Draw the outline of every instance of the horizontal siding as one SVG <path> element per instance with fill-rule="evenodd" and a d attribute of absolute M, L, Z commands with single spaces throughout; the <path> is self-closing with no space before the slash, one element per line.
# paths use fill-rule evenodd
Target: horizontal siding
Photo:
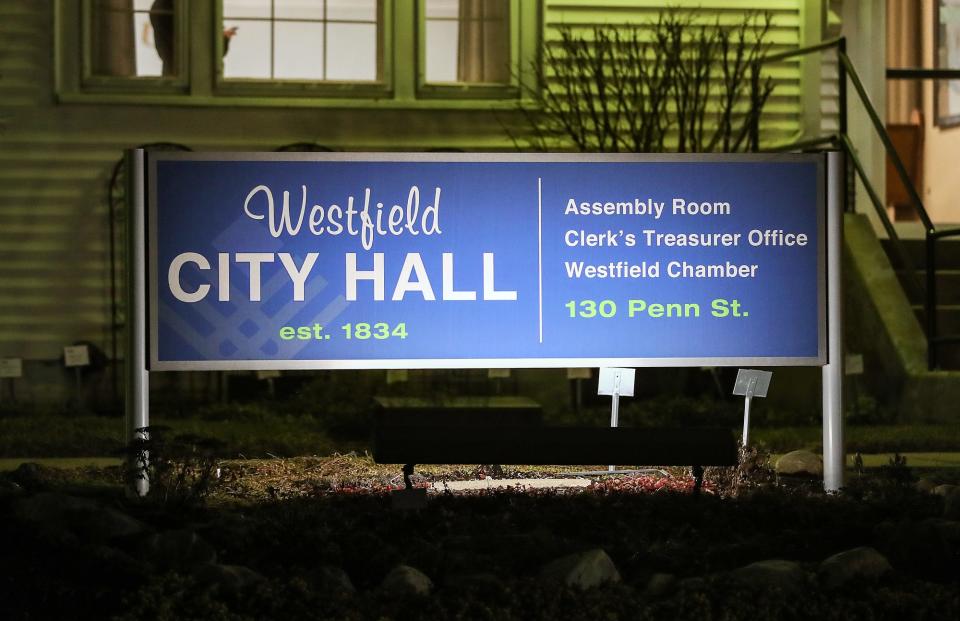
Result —
<path fill-rule="evenodd" d="M 595 26 L 630 27 L 655 23 L 664 7 L 672 4 L 653 0 L 546 0 L 544 12 L 544 29 L 543 38 L 546 45 L 559 49 L 562 29 L 570 28 L 574 34 L 589 41 L 593 40 Z M 802 0 L 703 0 L 696 3 L 696 9 L 688 13 L 693 23 L 710 26 L 717 23 L 728 26 L 739 24 L 747 15 L 763 10 L 771 16 L 771 27 L 766 38 L 771 53 L 784 49 L 796 48 L 800 45 L 801 9 Z M 801 131 L 800 74 L 799 60 L 793 59 L 788 61 L 764 66 L 763 75 L 772 79 L 775 87 L 763 113 L 761 141 L 771 145 L 793 138 Z M 547 70 L 548 83 L 554 76 Z"/>
<path fill-rule="evenodd" d="M 821 54 L 821 80 L 820 84 L 821 116 L 820 128 L 823 135 L 839 133 L 839 92 L 838 63 L 835 51 L 830 51 Z M 840 11 L 840 0 L 830 0 L 829 4 L 827 24 L 824 39 L 830 39 L 840 37 L 842 25 L 839 15 Z"/>

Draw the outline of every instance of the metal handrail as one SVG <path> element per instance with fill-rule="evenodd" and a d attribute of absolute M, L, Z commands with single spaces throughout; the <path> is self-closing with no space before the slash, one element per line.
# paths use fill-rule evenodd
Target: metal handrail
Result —
<path fill-rule="evenodd" d="M 777 53 L 766 55 L 759 60 L 761 64 L 780 61 L 788 58 L 807 55 L 812 53 L 826 50 L 840 45 L 844 38 L 842 37 L 825 40 L 817 44 L 804 47 L 785 50 Z"/>
<path fill-rule="evenodd" d="M 838 59 L 845 68 L 846 72 L 859 96 L 874 127 L 885 148 L 888 155 L 891 159 L 901 181 L 906 188 L 914 208 L 926 230 L 931 231 L 935 228 L 929 216 L 915 187 L 909 177 L 904 164 L 899 156 L 883 123 L 869 99 L 861 80 L 848 56 L 843 52 L 838 52 Z"/>
<path fill-rule="evenodd" d="M 924 309 L 928 350 L 928 365 L 931 370 L 938 366 L 938 344 L 960 342 L 960 336 L 942 336 L 937 334 L 936 242 L 941 239 L 960 236 L 960 228 L 937 230 L 928 213 L 884 125 L 872 103 L 854 66 L 846 52 L 846 41 L 843 36 L 813 45 L 767 55 L 756 60 L 752 69 L 752 87 L 757 88 L 760 65 L 833 49 L 836 49 L 838 64 L 838 95 L 840 111 L 838 135 L 802 140 L 786 145 L 779 145 L 768 150 L 781 151 L 812 148 L 830 143 L 841 148 L 854 165 L 847 168 L 861 180 L 884 228 L 903 266 L 909 275 L 908 280 L 912 289 L 924 297 Z M 847 113 L 847 78 L 849 78 L 901 182 L 907 190 L 911 206 L 925 228 L 926 262 L 925 266 L 926 286 L 921 286 L 918 271 L 914 266 L 887 213 L 884 203 L 868 178 L 848 134 Z M 960 79 L 960 70 L 906 68 L 887 70 L 886 74 L 889 79 Z M 759 149 L 759 121 L 755 119 L 753 147 Z"/>
<path fill-rule="evenodd" d="M 917 79 L 960 79 L 960 69 L 939 69 L 917 68 L 887 68 L 886 73 L 886 79 L 908 80 Z"/>

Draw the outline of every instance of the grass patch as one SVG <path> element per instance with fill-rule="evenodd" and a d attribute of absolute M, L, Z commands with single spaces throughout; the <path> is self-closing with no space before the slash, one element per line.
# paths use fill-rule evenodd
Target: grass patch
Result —
<path fill-rule="evenodd" d="M 333 442 L 318 422 L 311 418 L 277 417 L 271 420 L 250 421 L 175 419 L 158 418 L 150 422 L 156 425 L 169 427 L 175 435 L 188 434 L 221 440 L 226 447 L 219 456 L 226 458 L 312 455 L 330 453 L 336 449 L 349 450 L 356 447 Z M 102 457 L 121 454 L 124 443 L 124 424 L 122 418 L 48 416 L 44 417 L 20 417 L 0 418 L 0 457 Z"/>
<path fill-rule="evenodd" d="M 849 426 L 845 428 L 845 448 L 848 453 L 939 452 L 960 451 L 960 425 L 918 425 L 895 425 Z M 819 452 L 822 448 L 822 431 L 820 427 L 785 427 L 781 428 L 758 428 L 751 430 L 751 437 L 773 453 L 782 453 L 800 449 L 805 449 Z"/>
<path fill-rule="evenodd" d="M 174 435 L 187 434 L 219 440 L 226 447 L 216 456 L 224 458 L 252 458 L 324 455 L 334 452 L 362 451 L 369 447 L 360 432 L 354 440 L 332 439 L 325 419 L 308 416 L 246 415 L 241 408 L 232 418 L 225 412 L 216 417 L 196 418 L 157 416 L 151 421 L 154 425 L 169 427 Z M 122 419 L 91 416 L 22 416 L 18 417 L 0 417 L 0 458 L 33 457 L 106 457 L 120 454 L 124 440 L 124 424 Z M 960 451 L 960 425 L 925 425 L 900 425 L 846 426 L 845 447 L 847 453 L 860 452 L 866 454 L 899 452 L 928 453 Z M 820 426 L 753 428 L 751 438 L 775 454 L 800 449 L 821 451 L 821 432 Z"/>

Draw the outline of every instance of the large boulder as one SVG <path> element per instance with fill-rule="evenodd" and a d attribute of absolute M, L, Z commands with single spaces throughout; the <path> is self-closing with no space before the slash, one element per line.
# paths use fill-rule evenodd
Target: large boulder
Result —
<path fill-rule="evenodd" d="M 431 579 L 416 568 L 406 565 L 398 565 L 387 574 L 380 586 L 381 590 L 386 594 L 396 596 L 412 595 L 427 596 L 432 592 L 434 585 Z"/>
<path fill-rule="evenodd" d="M 582 553 L 569 555 L 558 559 L 546 565 L 541 572 L 541 578 L 548 582 L 557 582 L 582 589 L 588 589 L 609 582 L 619 582 L 621 578 L 616 566 L 604 550 L 600 549 L 593 549 Z"/>
<path fill-rule="evenodd" d="M 730 572 L 730 576 L 736 581 L 749 586 L 763 588 L 778 588 L 785 591 L 793 591 L 803 588 L 807 580 L 807 575 L 803 568 L 797 563 L 789 560 L 772 559 L 755 562 Z"/>
<path fill-rule="evenodd" d="M 822 586 L 829 590 L 841 588 L 853 583 L 871 585 L 875 584 L 886 574 L 892 570 L 890 563 L 885 557 L 872 547 L 860 547 L 838 553 L 824 560 L 819 567 L 818 574 Z"/>
<path fill-rule="evenodd" d="M 778 475 L 799 476 L 813 476 L 817 477 L 822 476 L 823 470 L 822 460 L 820 456 L 812 452 L 804 450 L 796 450 L 788 453 L 780 457 L 777 461 L 775 466 L 775 470 Z"/>

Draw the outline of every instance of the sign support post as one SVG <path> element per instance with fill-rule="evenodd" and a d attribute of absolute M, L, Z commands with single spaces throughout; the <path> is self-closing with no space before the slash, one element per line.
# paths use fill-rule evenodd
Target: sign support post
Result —
<path fill-rule="evenodd" d="M 127 291 L 126 393 L 125 397 L 126 439 L 127 444 L 137 439 L 146 439 L 146 434 L 141 430 L 149 426 L 149 378 L 147 370 L 146 342 L 146 284 L 145 195 L 144 173 L 145 167 L 145 152 L 141 149 L 126 152 L 126 167 L 128 187 L 127 193 L 129 208 L 128 224 Z M 149 492 L 149 480 L 137 478 L 131 491 L 140 497 Z M 141 461 L 131 455 L 127 467 L 136 472 L 144 472 L 146 468 L 146 455 Z"/>
<path fill-rule="evenodd" d="M 844 161 L 842 152 L 828 152 L 827 179 L 827 224 L 826 228 L 827 258 L 827 322 L 828 362 L 822 369 L 822 429 L 824 476 L 824 489 L 828 492 L 838 492 L 843 486 L 845 459 L 843 437 L 843 374 L 842 291 L 843 201 L 845 181 Z"/>

